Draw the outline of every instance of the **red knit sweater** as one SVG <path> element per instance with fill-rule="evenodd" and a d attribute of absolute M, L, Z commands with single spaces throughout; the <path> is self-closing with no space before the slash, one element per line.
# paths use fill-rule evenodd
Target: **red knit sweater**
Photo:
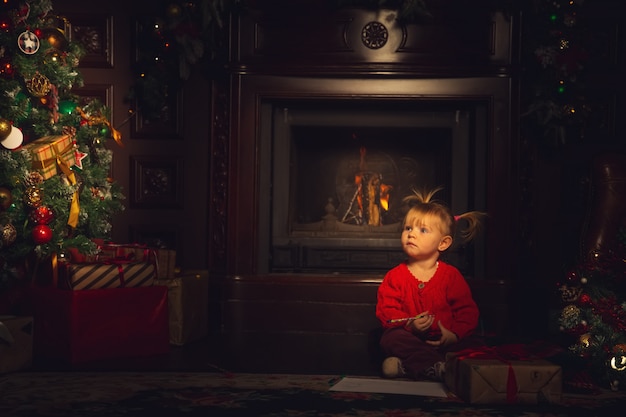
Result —
<path fill-rule="evenodd" d="M 473 332 L 478 325 L 479 311 L 466 281 L 457 268 L 440 261 L 433 277 L 427 282 L 422 283 L 424 288 L 419 289 L 420 283 L 410 272 L 406 263 L 402 263 L 387 272 L 378 290 L 378 297 L 376 311 L 376 315 L 384 328 L 405 326 L 406 322 L 399 322 L 389 323 L 389 320 L 415 316 L 425 311 L 436 316 L 427 338 L 436 338 L 441 334 L 438 324 L 440 320 L 444 327 L 455 333 L 460 340 Z"/>

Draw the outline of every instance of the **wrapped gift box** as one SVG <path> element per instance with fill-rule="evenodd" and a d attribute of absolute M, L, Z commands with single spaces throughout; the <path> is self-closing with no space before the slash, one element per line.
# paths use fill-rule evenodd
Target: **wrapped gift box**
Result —
<path fill-rule="evenodd" d="M 156 268 L 154 263 L 144 262 L 127 262 L 119 261 L 110 263 L 90 263 L 78 264 L 63 262 L 59 263 L 59 283 L 61 288 L 76 290 L 90 290 L 104 288 L 137 287 L 153 286 L 156 275 Z"/>
<path fill-rule="evenodd" d="M 31 297 L 34 320 L 34 343 L 33 350 L 35 362 L 74 365 L 103 360 L 150 356 L 169 353 L 168 304 L 168 289 L 164 286 L 151 286 L 149 287 L 102 289 L 87 291 L 71 291 L 52 288 L 33 288 Z"/>
<path fill-rule="evenodd" d="M 74 145 L 72 139 L 69 135 L 61 135 L 57 136 L 47 136 L 36 140 L 23 146 L 32 156 L 32 168 L 41 173 L 44 179 L 48 179 L 57 174 L 57 157 L 64 161 L 68 167 L 75 165 L 75 160 Z"/>
<path fill-rule="evenodd" d="M 72 252 L 72 261 L 75 263 L 87 263 L 117 261 L 149 262 L 155 264 L 157 277 L 159 279 L 171 279 L 175 277 L 176 251 L 170 249 L 154 248 L 141 244 L 125 244 L 107 243 L 100 241 L 98 243 L 98 253 L 95 255 L 83 255 L 74 250 Z"/>
<path fill-rule="evenodd" d="M 169 322 L 170 344 L 181 346 L 187 343 L 201 339 L 208 335 L 208 271 L 185 274 L 173 279 L 167 279 L 154 281 L 156 285 L 166 285 L 169 290 L 168 296 L 169 310 Z"/>
<path fill-rule="evenodd" d="M 546 360 L 525 355 L 519 348 L 513 349 L 506 346 L 495 348 L 486 348 L 469 352 L 449 353 L 446 358 L 445 384 L 454 393 L 466 402 L 474 404 L 488 404 L 511 403 L 523 404 L 550 403 L 557 403 L 561 401 L 562 389 L 562 371 L 561 367 Z"/>
<path fill-rule="evenodd" d="M 0 316 L 0 374 L 10 372 L 31 368 L 33 355 L 33 317 L 29 316 Z"/>
<path fill-rule="evenodd" d="M 169 249 L 157 249 L 155 250 L 157 261 L 157 271 L 158 279 L 171 279 L 175 278 L 176 251 Z"/>

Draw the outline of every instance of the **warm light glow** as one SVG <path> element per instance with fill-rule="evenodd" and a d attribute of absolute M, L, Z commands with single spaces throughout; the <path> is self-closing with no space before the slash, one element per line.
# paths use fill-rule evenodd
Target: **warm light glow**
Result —
<path fill-rule="evenodd" d="M 381 184 L 380 189 L 380 199 L 381 207 L 386 211 L 390 210 L 389 209 L 389 196 L 390 192 L 393 187 L 390 186 L 385 184 Z"/>
<path fill-rule="evenodd" d="M 360 171 L 355 174 L 354 182 L 357 188 L 354 199 L 358 205 L 359 211 L 358 217 L 360 220 L 356 222 L 361 225 L 361 219 L 364 224 L 379 226 L 382 225 L 381 218 L 381 209 L 385 211 L 389 211 L 389 197 L 392 186 L 382 183 L 382 177 L 379 173 L 369 172 L 367 168 L 366 157 L 367 150 L 363 146 L 360 150 Z M 365 201 L 367 201 L 367 207 L 365 207 Z"/>
<path fill-rule="evenodd" d="M 614 369 L 618 371 L 622 371 L 626 370 L 626 356 L 621 355 L 623 356 L 615 356 L 611 358 L 610 363 L 611 368 Z"/>

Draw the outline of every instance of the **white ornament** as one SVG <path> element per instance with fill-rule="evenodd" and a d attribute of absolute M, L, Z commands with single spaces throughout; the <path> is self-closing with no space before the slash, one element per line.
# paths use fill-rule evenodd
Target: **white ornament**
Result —
<path fill-rule="evenodd" d="M 40 47 L 40 43 L 39 39 L 36 34 L 32 32 L 27 30 L 27 31 L 23 32 L 19 35 L 17 43 L 20 50 L 27 55 L 31 55 L 36 53 Z"/>
<path fill-rule="evenodd" d="M 5 139 L 0 142 L 2 146 L 8 149 L 13 149 L 17 148 L 22 144 L 23 140 L 23 135 L 22 131 L 18 128 L 11 126 L 11 130 L 9 134 Z"/>

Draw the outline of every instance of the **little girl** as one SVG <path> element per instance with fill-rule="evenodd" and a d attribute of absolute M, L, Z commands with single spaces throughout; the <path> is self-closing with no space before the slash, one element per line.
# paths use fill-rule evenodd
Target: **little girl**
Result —
<path fill-rule="evenodd" d="M 479 312 L 468 285 L 458 269 L 439 260 L 440 254 L 451 247 L 457 221 L 463 218 L 469 224 L 462 234 L 463 240 L 468 241 L 475 237 L 484 213 L 472 211 L 454 217 L 448 207 L 432 199 L 433 195 L 441 189 L 437 188 L 429 193 L 416 192 L 404 200 L 412 205 L 405 217 L 401 240 L 402 247 L 408 259 L 387 272 L 378 290 L 376 314 L 384 330 L 379 343 L 386 357 L 381 370 L 386 378 L 407 377 L 418 379 L 425 377 L 439 381 L 443 379 L 445 353 L 482 345 L 482 340 L 473 334 L 478 324 Z"/>

